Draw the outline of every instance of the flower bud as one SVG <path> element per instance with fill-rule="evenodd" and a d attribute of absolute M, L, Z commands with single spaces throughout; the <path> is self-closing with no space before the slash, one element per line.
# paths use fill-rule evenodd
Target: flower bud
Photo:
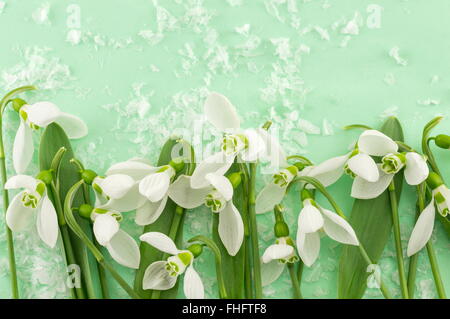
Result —
<path fill-rule="evenodd" d="M 91 215 L 93 210 L 93 207 L 91 205 L 87 204 L 82 204 L 79 208 L 78 212 L 80 216 L 86 219 L 91 219 Z"/>
<path fill-rule="evenodd" d="M 22 99 L 18 98 L 14 98 L 12 101 L 12 106 L 15 111 L 19 113 L 19 112 L 23 105 L 27 104 L 27 102 Z"/>
<path fill-rule="evenodd" d="M 184 168 L 185 164 L 183 158 L 179 157 L 180 158 L 176 158 L 170 161 L 169 164 L 177 173 L 181 171 Z"/>
<path fill-rule="evenodd" d="M 227 177 L 232 185 L 234 190 L 236 188 L 240 185 L 240 184 L 242 180 L 241 178 L 241 174 L 240 172 L 236 172 L 228 175 Z"/>
<path fill-rule="evenodd" d="M 444 149 L 450 149 L 450 136 L 442 134 L 435 136 L 435 142 L 436 146 L 437 146 Z"/>
<path fill-rule="evenodd" d="M 299 162 L 297 162 L 293 164 L 298 170 L 298 171 L 302 171 L 307 165 L 303 164 L 305 163 Z"/>
<path fill-rule="evenodd" d="M 203 251 L 203 245 L 199 244 L 191 244 L 187 249 L 193 254 L 194 258 L 196 258 L 201 255 L 201 254 Z"/>
<path fill-rule="evenodd" d="M 401 153 L 396 153 L 398 154 L 389 154 L 383 157 L 382 160 L 382 165 L 381 167 L 384 172 L 388 174 L 394 174 L 398 172 L 405 166 L 406 162 L 406 157 L 405 155 Z"/>
<path fill-rule="evenodd" d="M 49 170 L 46 170 L 42 171 L 35 177 L 40 180 L 47 185 L 51 184 L 51 183 L 53 179 L 53 175 L 51 171 Z"/>
<path fill-rule="evenodd" d="M 285 237 L 289 236 L 289 228 L 287 224 L 283 221 L 279 221 L 275 223 L 274 230 L 275 236 L 279 238 L 280 237 Z"/>
<path fill-rule="evenodd" d="M 434 172 L 430 172 L 428 177 L 426 181 L 428 186 L 433 190 L 444 184 L 443 180 L 442 179 L 438 174 Z"/>
<path fill-rule="evenodd" d="M 93 171 L 88 169 L 89 170 L 83 170 L 81 173 L 81 177 L 84 181 L 87 184 L 91 186 L 94 180 L 98 175 Z"/>

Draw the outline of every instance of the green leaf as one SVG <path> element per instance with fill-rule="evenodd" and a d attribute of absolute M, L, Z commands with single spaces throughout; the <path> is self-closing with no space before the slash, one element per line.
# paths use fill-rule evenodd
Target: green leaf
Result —
<path fill-rule="evenodd" d="M 392 229 L 392 221 L 390 203 L 388 191 L 386 191 L 377 198 L 368 200 L 356 199 L 353 206 L 349 221 L 372 261 L 377 263 L 389 239 Z M 340 260 L 338 279 L 338 297 L 344 299 L 358 299 L 362 298 L 367 287 L 367 279 L 370 274 L 367 270 L 367 264 L 361 255 L 359 248 L 354 246 L 344 245 Z M 402 141 L 404 140 L 402 128 L 398 120 L 394 117 L 390 117 L 384 124 L 381 131 L 395 140 Z M 395 178 L 395 183 L 398 201 L 400 200 L 403 178 L 403 174 L 398 174 Z"/>
<path fill-rule="evenodd" d="M 80 175 L 77 168 L 69 162 L 74 156 L 74 154 L 69 140 L 63 129 L 58 124 L 54 123 L 47 126 L 42 136 L 39 151 L 39 164 L 41 170 L 47 170 L 51 168 L 53 159 L 62 146 L 67 149 L 60 163 L 57 185 L 59 185 L 61 201 L 63 202 L 70 188 L 80 180 Z M 71 231 L 69 233 L 76 260 L 81 269 L 81 273 L 83 276 L 83 286 L 85 286 L 86 281 L 90 280 L 94 281 L 98 278 L 98 274 L 94 258 L 90 256 L 83 242 Z M 92 239 L 92 230 L 90 222 L 77 216 L 77 222 L 82 227 L 84 232 Z M 84 202 L 81 192 L 74 197 L 74 205 L 78 206 Z M 51 198 L 54 203 L 55 199 Z"/>
<path fill-rule="evenodd" d="M 150 299 L 153 291 L 151 290 L 142 290 L 142 282 L 145 271 L 150 264 L 163 258 L 163 253 L 148 244 L 144 242 L 141 242 L 140 247 L 141 258 L 139 268 L 136 273 L 135 277 L 134 286 L 135 291 L 145 299 Z M 144 227 L 143 233 L 150 232 L 160 232 L 168 235 L 170 229 L 177 205 L 172 200 L 168 199 L 166 206 L 161 215 L 155 223 Z M 172 149 L 177 143 L 177 139 L 173 138 L 168 140 L 162 148 L 158 162 L 158 166 L 166 165 L 170 162 Z M 178 290 L 178 281 L 176 286 L 170 290 L 161 292 L 161 298 L 175 298 Z M 179 248 L 182 244 L 183 226 L 183 221 L 182 219 L 175 243 Z"/>
<path fill-rule="evenodd" d="M 229 255 L 220 238 L 218 232 L 218 228 L 219 214 L 212 213 L 213 223 L 212 237 L 214 241 L 219 248 L 222 258 L 222 267 L 224 278 L 230 279 L 225 281 L 225 286 L 230 298 L 235 299 L 243 298 L 244 290 L 244 279 L 245 239 L 238 253 L 234 256 Z M 245 203 L 244 202 L 243 182 L 234 191 L 233 202 L 235 206 L 242 215 Z M 228 173 L 238 172 L 240 167 L 236 164 L 233 164 Z M 246 220 L 243 215 L 243 220 Z"/>

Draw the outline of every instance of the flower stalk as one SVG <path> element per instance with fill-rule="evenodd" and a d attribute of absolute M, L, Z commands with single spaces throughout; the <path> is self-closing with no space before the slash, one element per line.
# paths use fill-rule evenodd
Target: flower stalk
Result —
<path fill-rule="evenodd" d="M 396 198 L 394 181 L 393 180 L 389 186 L 389 193 L 391 205 L 391 209 L 393 225 L 395 245 L 397 258 L 397 264 L 401 289 L 403 298 L 409 299 L 408 287 L 407 283 L 407 279 L 404 266 L 403 251 L 401 242 L 400 229 L 400 223 L 399 219 L 397 198 Z"/>
<path fill-rule="evenodd" d="M 4 149 L 3 134 L 3 118 L 4 112 L 7 106 L 12 100 L 13 97 L 24 92 L 37 89 L 33 86 L 23 86 L 11 91 L 4 96 L 0 101 L 0 166 L 2 185 L 4 186 L 7 180 L 6 163 L 6 157 Z M 15 258 L 14 245 L 12 233 L 8 226 L 7 226 L 5 221 L 6 232 L 6 236 L 8 251 L 8 258 L 9 268 L 11 279 L 11 294 L 13 299 L 19 299 L 19 294 L 17 272 Z M 9 205 L 9 192 L 3 186 L 3 205 L 5 214 Z"/>

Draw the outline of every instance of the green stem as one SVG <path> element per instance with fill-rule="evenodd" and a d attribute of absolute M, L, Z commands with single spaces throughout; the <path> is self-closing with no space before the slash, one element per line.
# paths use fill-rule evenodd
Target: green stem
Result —
<path fill-rule="evenodd" d="M 179 227 L 183 218 L 184 213 L 184 209 L 180 206 L 176 206 L 174 217 L 173 217 L 171 225 L 168 236 L 174 241 L 176 241 L 176 238 L 178 233 Z M 162 290 L 154 290 L 152 294 L 151 299 L 160 299 L 161 291 Z M 163 254 L 161 259 L 164 260 L 170 255 L 167 254 Z"/>
<path fill-rule="evenodd" d="M 110 272 L 113 277 L 124 290 L 128 293 L 130 297 L 137 299 L 141 299 L 141 297 L 135 292 L 133 290 L 119 274 L 115 271 L 113 267 L 106 262 L 102 253 L 101 252 L 83 231 L 77 222 L 73 215 L 72 208 L 72 203 L 75 196 L 80 187 L 84 184 L 83 179 L 72 186 L 67 193 L 64 203 L 64 216 L 67 224 L 70 228 L 81 240 L 91 252 L 100 265 L 104 268 Z"/>
<path fill-rule="evenodd" d="M 333 198 L 320 181 L 312 177 L 300 176 L 295 179 L 291 184 L 301 181 L 310 184 L 323 194 L 338 215 L 345 220 L 347 220 L 347 218 L 340 207 Z M 361 242 L 359 242 L 359 248 L 361 255 L 368 265 L 372 265 L 375 264 L 371 259 Z M 391 299 L 389 291 L 381 279 L 380 286 L 380 290 L 386 299 Z"/>
<path fill-rule="evenodd" d="M 409 263 L 408 274 L 408 290 L 409 296 L 412 300 L 414 298 L 415 288 L 415 283 L 417 271 L 418 257 L 419 256 L 417 253 L 410 257 Z M 425 187 L 424 183 L 421 184 L 416 187 L 418 199 L 417 204 L 416 222 L 420 214 L 424 210 L 425 204 L 425 200 L 424 195 Z"/>
<path fill-rule="evenodd" d="M 7 226 L 6 219 L 6 212 L 9 205 L 9 192 L 3 186 L 3 203 L 5 223 L 7 247 L 8 251 L 8 257 L 9 269 L 11 280 L 11 295 L 13 299 L 19 299 L 19 294 L 16 263 L 15 261 L 14 241 L 11 229 Z M 0 165 L 2 186 L 6 185 L 7 177 L 3 136 L 3 117 L 4 111 L 8 104 L 15 95 L 28 91 L 37 89 L 33 86 L 24 86 L 13 90 L 7 93 L 0 101 Z"/>
<path fill-rule="evenodd" d="M 427 244 L 426 246 L 428 254 L 430 264 L 438 295 L 440 299 L 447 299 L 445 290 L 441 276 L 435 252 L 432 244 L 430 239 Z"/>
<path fill-rule="evenodd" d="M 391 205 L 391 209 L 393 225 L 395 245 L 397 258 L 397 264 L 399 276 L 401 290 L 403 298 L 409 299 L 408 287 L 407 282 L 404 265 L 403 252 L 401 241 L 399 216 L 398 209 L 397 197 L 395 191 L 395 185 L 393 180 L 389 186 L 389 193 Z"/>
<path fill-rule="evenodd" d="M 299 288 L 301 285 L 302 278 L 303 276 L 304 264 L 301 259 L 298 261 L 297 272 L 297 277 L 299 284 Z"/>
<path fill-rule="evenodd" d="M 63 245 L 66 258 L 67 265 L 77 264 L 68 228 L 66 223 L 59 193 L 53 181 L 50 185 L 49 193 L 50 192 L 54 200 L 55 209 L 57 213 L 59 227 L 61 232 Z M 83 288 L 79 287 L 75 288 L 77 299 L 85 299 L 85 293 Z"/>
<path fill-rule="evenodd" d="M 220 250 L 214 241 L 204 236 L 199 235 L 188 240 L 188 244 L 189 243 L 197 241 L 201 242 L 209 248 L 211 249 L 215 256 L 216 268 L 217 281 L 219 289 L 220 298 L 224 299 L 228 299 L 228 294 L 226 288 L 223 272 L 222 257 Z"/>
<path fill-rule="evenodd" d="M 14 244 L 12 232 L 7 225 L 6 220 L 6 212 L 9 206 L 9 195 L 7 189 L 3 188 L 3 207 L 5 212 L 4 217 L 6 232 L 6 236 L 8 251 L 8 257 L 9 267 L 11 279 L 11 290 L 13 299 L 18 299 L 19 297 L 17 274 L 15 259 Z M 0 154 L 0 158 L 2 185 L 5 185 L 7 179 L 6 170 L 5 159 L 4 154 Z M 0 136 L 0 145 L 2 139 Z"/>
<path fill-rule="evenodd" d="M 294 264 L 290 263 L 287 264 L 287 265 L 291 279 L 293 289 L 293 293 L 294 299 L 302 299 L 302 296 L 298 279 L 297 274 L 295 271 Z"/>
<path fill-rule="evenodd" d="M 101 266 L 97 260 L 96 261 L 97 267 L 102 295 L 103 299 L 110 299 L 110 297 L 107 280 L 105 269 Z M 84 184 L 83 185 L 83 193 L 84 201 L 85 203 L 90 205 L 91 203 L 90 192 L 88 185 Z M 72 159 L 71 162 L 72 162 L 79 167 L 80 171 L 84 169 L 84 167 L 81 162 L 76 159 Z M 95 238 L 95 235 L 94 237 L 94 243 L 97 249 L 100 251 L 102 250 L 102 247 Z"/>
<path fill-rule="evenodd" d="M 249 191 L 249 218 L 250 234 L 252 246 L 252 252 L 253 264 L 254 276 L 253 278 L 255 286 L 255 299 L 262 299 L 262 284 L 260 263 L 260 259 L 258 239 L 258 235 L 256 215 L 255 207 L 256 201 L 255 187 L 256 181 L 256 163 L 249 163 L 250 170 Z"/>
<path fill-rule="evenodd" d="M 96 259 L 97 263 L 97 267 L 99 275 L 99 278 L 101 289 L 103 299 L 110 299 L 110 296 L 107 281 L 106 277 L 106 273 L 103 267 L 102 268 L 100 264 Z M 98 243 L 96 239 L 94 239 L 94 243 L 97 249 L 101 251 L 101 247 L 103 247 Z"/>
<path fill-rule="evenodd" d="M 252 283 L 252 270 L 251 247 L 249 227 L 249 216 L 248 212 L 249 202 L 248 192 L 249 186 L 249 176 L 248 172 L 247 167 L 244 163 L 239 163 L 239 167 L 241 172 L 243 189 L 243 194 L 244 202 L 242 212 L 241 212 L 244 225 L 244 240 L 243 244 L 244 250 L 244 256 L 243 260 L 244 264 L 244 289 L 245 295 L 247 299 L 252 299 L 254 296 L 251 281 Z"/>
<path fill-rule="evenodd" d="M 116 281 L 129 295 L 130 296 L 135 299 L 141 299 L 141 298 L 127 283 L 118 273 L 112 266 L 103 259 L 99 259 L 98 261 L 99 263 L 102 267 L 110 272 L 112 276 Z"/>

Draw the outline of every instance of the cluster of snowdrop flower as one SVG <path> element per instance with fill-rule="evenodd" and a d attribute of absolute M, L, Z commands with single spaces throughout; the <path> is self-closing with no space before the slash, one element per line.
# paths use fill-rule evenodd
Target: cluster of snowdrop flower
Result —
<path fill-rule="evenodd" d="M 290 187 L 301 177 L 312 177 L 327 188 L 345 174 L 354 178 L 351 196 L 358 199 L 376 198 L 388 188 L 396 174 L 403 170 L 406 182 L 410 185 L 419 185 L 426 180 L 432 192 L 431 201 L 419 216 L 408 245 L 407 254 L 411 256 L 423 248 L 430 239 L 433 229 L 436 209 L 444 217 L 450 213 L 450 191 L 436 173 L 430 173 L 425 157 L 413 151 L 401 152 L 397 143 L 380 131 L 369 129 L 362 133 L 354 147 L 345 155 L 332 158 L 316 165 L 299 162 L 290 164 L 277 139 L 269 134 L 265 128 L 242 129 L 235 108 L 225 96 L 212 92 L 205 101 L 204 112 L 208 121 L 223 135 L 219 151 L 203 159 L 192 172 L 187 173 L 186 162 L 192 165 L 186 157 L 174 158 L 166 165 L 156 166 L 146 159 L 134 158 L 112 165 L 102 177 L 90 169 L 81 169 L 81 178 L 93 191 L 96 199 L 94 205 L 84 204 L 76 209 L 79 215 L 90 220 L 96 241 L 105 248 L 116 262 L 130 268 L 139 269 L 141 256 L 137 242 L 120 227 L 124 214 L 135 210 L 135 224 L 142 226 L 153 224 L 160 218 L 169 199 L 182 208 L 189 210 L 204 205 L 214 214 L 218 214 L 218 234 L 228 254 L 235 257 L 244 242 L 244 218 L 233 202 L 235 190 L 243 183 L 243 171 L 229 172 L 234 163 L 254 163 L 266 160 L 279 169 L 257 196 L 255 208 L 257 214 L 275 211 L 275 243 L 267 248 L 261 258 L 263 284 L 267 285 L 277 279 L 284 269 L 301 260 L 308 267 L 312 266 L 319 256 L 321 232 L 340 243 L 356 246 L 360 244 L 354 230 L 344 217 L 319 205 L 314 198 L 314 185 L 300 182 L 302 210 L 298 213 L 296 238 L 290 238 L 289 229 L 277 207 L 282 201 Z M 53 171 L 43 171 L 35 177 L 24 175 L 33 157 L 33 145 L 32 132 L 57 122 L 71 138 L 80 138 L 87 134 L 87 127 L 79 118 L 61 111 L 52 103 L 44 102 L 29 105 L 19 100 L 13 105 L 20 118 L 20 124 L 14 141 L 13 162 L 17 175 L 10 178 L 4 186 L 7 189 L 22 189 L 11 202 L 6 213 L 7 226 L 13 231 L 20 231 L 28 226 L 35 213 L 38 234 L 49 247 L 54 247 L 59 238 L 58 214 L 50 199 Z M 145 272 L 142 284 L 143 289 L 166 290 L 173 288 L 180 276 L 184 274 L 184 292 L 187 298 L 204 298 L 204 288 L 200 277 L 192 265 L 202 252 L 202 245 L 194 244 L 183 250 L 178 248 L 172 239 L 160 232 L 147 232 L 139 238 L 168 256 L 149 265 Z"/>
<path fill-rule="evenodd" d="M 75 139 L 85 136 L 88 130 L 84 122 L 76 116 L 63 112 L 55 105 L 49 102 L 40 102 L 33 104 L 28 104 L 20 99 L 15 99 L 13 105 L 14 110 L 19 114 L 20 124 L 14 140 L 12 157 L 14 169 L 18 175 L 9 178 L 4 186 L 6 190 L 22 189 L 14 198 L 6 211 L 6 222 L 11 231 L 20 231 L 24 229 L 35 219 L 39 236 L 48 246 L 53 248 L 57 242 L 59 230 L 57 213 L 48 195 L 48 186 L 52 179 L 52 173 L 47 171 L 41 172 L 36 178 L 25 174 L 32 160 L 34 152 L 33 132 L 45 127 L 54 122 L 62 126 L 70 138 Z"/>

